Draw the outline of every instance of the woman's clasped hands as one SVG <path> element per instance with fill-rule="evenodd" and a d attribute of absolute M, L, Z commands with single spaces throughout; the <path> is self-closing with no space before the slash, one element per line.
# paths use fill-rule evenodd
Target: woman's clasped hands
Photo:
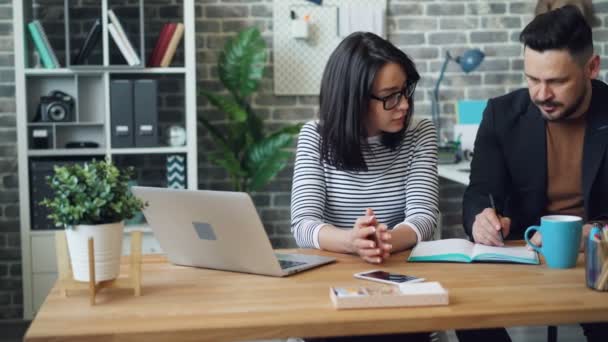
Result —
<path fill-rule="evenodd" d="M 349 237 L 351 253 L 358 255 L 367 262 L 377 264 L 381 263 L 389 257 L 392 248 L 391 241 L 391 235 L 386 225 L 379 222 L 372 209 L 367 208 L 364 216 L 358 218 L 350 232 Z"/>

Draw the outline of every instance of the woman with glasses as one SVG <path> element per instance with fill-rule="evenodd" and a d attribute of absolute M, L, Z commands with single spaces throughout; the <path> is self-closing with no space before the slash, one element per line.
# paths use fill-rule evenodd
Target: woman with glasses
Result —
<path fill-rule="evenodd" d="M 414 105 L 413 97 L 416 84 L 420 77 L 412 60 L 404 53 L 389 42 L 371 33 L 357 32 L 344 39 L 330 56 L 323 74 L 320 93 L 319 121 L 306 123 L 299 134 L 293 180 L 291 206 L 291 229 L 299 246 L 359 255 L 365 261 L 375 264 L 382 263 L 392 253 L 411 248 L 419 241 L 431 240 L 437 222 L 438 206 L 437 145 L 435 129 L 429 120 L 412 121 Z"/>

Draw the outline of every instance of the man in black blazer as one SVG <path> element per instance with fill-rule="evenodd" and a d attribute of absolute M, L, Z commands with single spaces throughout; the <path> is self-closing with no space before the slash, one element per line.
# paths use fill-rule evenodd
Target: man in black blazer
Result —
<path fill-rule="evenodd" d="M 522 32 L 520 39 L 525 45 L 524 56 L 525 73 L 529 87 L 488 101 L 476 138 L 469 185 L 463 198 L 463 221 L 466 232 L 477 242 L 489 245 L 501 245 L 500 228 L 506 238 L 521 239 L 526 228 L 540 223 L 540 217 L 549 214 L 580 214 L 586 222 L 608 220 L 608 84 L 593 79 L 599 74 L 599 56 L 593 53 L 591 30 L 575 7 L 567 6 L 536 17 Z M 567 184 L 554 184 L 559 187 L 552 191 L 548 188 L 561 179 L 572 178 L 573 174 L 560 172 L 560 166 L 565 171 L 574 171 L 578 177 Z M 489 194 L 493 195 L 497 209 L 503 216 L 500 220 L 490 205 Z M 549 211 L 549 203 L 565 199 L 553 212 Z M 556 137 L 567 144 L 552 141 Z M 557 158 L 548 161 L 548 153 Z"/>
<path fill-rule="evenodd" d="M 594 53 L 591 29 L 578 9 L 572 6 L 567 6 L 539 15 L 525 27 L 519 38 L 524 45 L 524 69 L 528 87 L 491 100 L 487 104 L 476 138 L 469 185 L 465 192 L 463 202 L 463 222 L 466 231 L 475 242 L 499 246 L 503 245 L 501 234 L 506 238 L 521 239 L 526 228 L 540 223 L 540 217 L 549 214 L 562 214 L 582 216 L 585 222 L 583 234 L 588 235 L 592 221 L 608 220 L 608 85 L 595 79 L 599 73 L 600 57 Z M 607 324 L 582 325 L 589 341 L 608 341 L 605 335 Z M 480 335 L 483 330 L 474 331 L 463 340 L 471 337 L 510 340 L 504 329 L 494 329 L 495 336 Z M 540 234 L 536 233 L 531 239 L 538 244 L 543 243 Z M 499 216 L 490 203 L 490 193 L 494 199 Z M 458 337 L 465 337 L 463 332 L 458 332 Z"/>

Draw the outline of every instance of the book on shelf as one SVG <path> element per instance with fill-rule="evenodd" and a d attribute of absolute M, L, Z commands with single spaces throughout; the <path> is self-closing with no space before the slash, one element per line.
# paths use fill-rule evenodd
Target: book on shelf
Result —
<path fill-rule="evenodd" d="M 34 20 L 27 25 L 35 47 L 38 52 L 44 68 L 51 69 L 59 68 L 60 66 L 58 60 L 54 51 L 42 26 L 38 20 Z"/>
<path fill-rule="evenodd" d="M 177 23 L 173 35 L 172 35 L 166 50 L 162 58 L 159 67 L 168 67 L 171 63 L 174 57 L 177 48 L 183 36 L 184 32 L 184 25 L 181 23 Z"/>
<path fill-rule="evenodd" d="M 409 262 L 462 262 L 466 263 L 477 262 L 505 263 L 539 264 L 539 259 L 537 253 L 528 249 L 524 246 L 508 246 L 502 247 L 490 246 L 474 243 L 464 239 L 442 239 L 444 240 L 427 241 L 419 242 L 412 251 L 408 259 Z"/>
<path fill-rule="evenodd" d="M 121 39 L 119 34 L 113 23 L 109 23 L 108 26 L 108 31 L 109 31 L 112 38 L 119 49 L 124 58 L 127 62 L 128 65 L 133 66 L 138 64 L 131 54 L 129 52 L 126 46 L 124 41 Z"/>
<path fill-rule="evenodd" d="M 112 9 L 108 9 L 108 16 L 110 20 L 110 25 L 113 25 L 124 45 L 129 55 L 131 60 L 134 64 L 129 63 L 129 65 L 138 65 L 142 63 L 134 48 L 127 36 L 125 30 Z"/>
<path fill-rule="evenodd" d="M 89 31 L 83 43 L 80 48 L 75 55 L 72 61 L 74 65 L 84 64 L 87 59 L 90 55 L 93 49 L 98 42 L 101 35 L 101 19 L 97 18 L 95 21 Z"/>
<path fill-rule="evenodd" d="M 177 26 L 177 23 L 165 23 L 162 28 L 157 39 L 155 46 L 148 62 L 148 67 L 159 67 L 163 57 L 166 51 Z"/>
<path fill-rule="evenodd" d="M 38 20 L 35 20 L 34 23 L 39 32 L 45 46 L 49 52 L 49 54 L 55 66 L 55 68 L 59 68 L 61 66 L 57 57 L 54 50 L 51 45 L 47 35 L 44 29 L 41 24 Z"/>

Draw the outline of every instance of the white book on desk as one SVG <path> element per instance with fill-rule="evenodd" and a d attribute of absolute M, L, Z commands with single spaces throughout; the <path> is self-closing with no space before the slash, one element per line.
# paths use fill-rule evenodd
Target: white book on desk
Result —
<path fill-rule="evenodd" d="M 337 287 L 330 287 L 330 298 L 333 304 L 336 309 L 378 308 L 383 307 L 403 307 L 430 306 L 449 305 L 449 299 L 448 291 L 442 287 L 440 283 L 436 282 L 426 282 L 424 283 L 402 284 L 398 287 L 394 286 L 359 286 Z"/>
<path fill-rule="evenodd" d="M 466 263 L 477 262 L 508 263 L 539 264 L 538 256 L 536 252 L 528 250 L 525 246 L 508 246 L 502 247 L 488 246 L 474 243 L 464 239 L 443 239 L 445 240 L 426 241 L 420 242 L 414 247 L 407 261 L 414 262 L 462 262 Z"/>

